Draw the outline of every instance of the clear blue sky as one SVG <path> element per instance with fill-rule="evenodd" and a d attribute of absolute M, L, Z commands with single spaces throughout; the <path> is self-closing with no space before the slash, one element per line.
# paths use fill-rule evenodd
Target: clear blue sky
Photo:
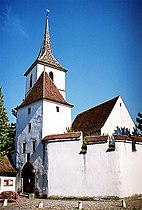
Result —
<path fill-rule="evenodd" d="M 41 45 L 43 39 L 45 24 L 46 8 L 50 9 L 49 19 L 51 43 L 54 56 L 62 65 L 68 69 L 66 82 L 67 98 L 68 102 L 74 104 L 72 115 L 72 119 L 79 113 L 98 104 L 108 100 L 118 95 L 121 95 L 134 121 L 138 112 L 142 110 L 142 0 L 48 0 L 0 0 L 0 86 L 2 86 L 5 104 L 11 123 L 15 120 L 10 111 L 22 102 L 25 92 L 25 81 L 24 74 L 28 68 L 34 61 L 38 55 Z"/>

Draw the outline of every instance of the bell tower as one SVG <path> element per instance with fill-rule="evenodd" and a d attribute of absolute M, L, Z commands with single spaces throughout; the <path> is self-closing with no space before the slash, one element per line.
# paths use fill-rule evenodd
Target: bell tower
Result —
<path fill-rule="evenodd" d="M 42 140 L 46 135 L 55 134 L 60 134 L 66 132 L 66 128 L 71 126 L 71 110 L 73 106 L 66 101 L 65 94 L 66 93 L 65 86 L 65 78 L 67 70 L 59 64 L 59 62 L 53 57 L 50 41 L 48 22 L 48 14 L 47 12 L 45 31 L 43 41 L 38 57 L 26 72 L 25 74 L 26 78 L 26 92 L 25 97 L 22 103 L 17 107 L 16 132 L 16 167 L 19 172 L 17 180 L 18 179 L 17 188 L 22 189 L 22 182 L 29 186 L 24 188 L 21 190 L 33 192 L 34 187 L 42 189 L 43 187 L 41 183 L 36 182 L 36 178 L 38 181 L 44 170 L 43 165 L 43 147 Z M 36 177 L 32 174 L 34 170 L 37 172 Z M 29 170 L 32 173 L 28 173 Z"/>
<path fill-rule="evenodd" d="M 36 60 L 35 61 L 25 73 L 24 76 L 26 76 L 26 95 L 27 95 L 32 87 L 40 76 L 43 71 L 45 70 L 58 89 L 64 98 L 64 99 L 66 98 L 65 81 L 65 75 L 67 71 L 64 67 L 62 67 L 59 63 L 54 57 L 52 51 L 50 40 L 49 29 L 49 10 L 47 10 L 46 23 L 43 41 L 42 44 L 39 54 Z"/>

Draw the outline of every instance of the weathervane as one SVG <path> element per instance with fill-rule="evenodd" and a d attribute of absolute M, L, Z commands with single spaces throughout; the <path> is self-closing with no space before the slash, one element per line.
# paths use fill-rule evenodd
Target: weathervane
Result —
<path fill-rule="evenodd" d="M 47 17 L 50 11 L 49 9 L 45 10 L 47 11 Z"/>

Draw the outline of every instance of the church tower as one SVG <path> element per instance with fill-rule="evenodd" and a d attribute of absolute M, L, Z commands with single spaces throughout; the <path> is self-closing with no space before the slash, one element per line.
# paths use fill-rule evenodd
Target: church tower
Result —
<path fill-rule="evenodd" d="M 53 57 L 50 41 L 49 29 L 48 20 L 48 13 L 46 19 L 46 24 L 43 42 L 38 56 L 34 63 L 30 67 L 25 73 L 26 79 L 26 89 L 25 98 L 21 104 L 17 107 L 16 136 L 16 167 L 19 171 L 19 175 L 17 184 L 17 188 L 21 191 L 30 192 L 34 191 L 36 179 L 35 174 L 31 172 L 35 169 L 38 170 L 38 179 L 39 179 L 44 170 L 42 165 L 43 157 L 43 149 L 42 140 L 46 135 L 53 134 L 58 134 L 66 132 L 66 128 L 71 126 L 71 109 L 73 106 L 66 101 L 65 78 L 67 70 L 59 64 L 57 60 Z"/>

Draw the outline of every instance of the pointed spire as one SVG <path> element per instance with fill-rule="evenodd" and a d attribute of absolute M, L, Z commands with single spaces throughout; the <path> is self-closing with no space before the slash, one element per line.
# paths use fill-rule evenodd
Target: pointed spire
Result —
<path fill-rule="evenodd" d="M 44 36 L 43 42 L 41 47 L 40 52 L 37 59 L 40 61 L 42 61 L 48 65 L 57 68 L 64 70 L 66 69 L 62 67 L 54 57 L 52 53 L 51 43 L 50 42 L 49 27 L 48 20 L 49 10 L 47 10 L 46 20 L 46 24 Z"/>

